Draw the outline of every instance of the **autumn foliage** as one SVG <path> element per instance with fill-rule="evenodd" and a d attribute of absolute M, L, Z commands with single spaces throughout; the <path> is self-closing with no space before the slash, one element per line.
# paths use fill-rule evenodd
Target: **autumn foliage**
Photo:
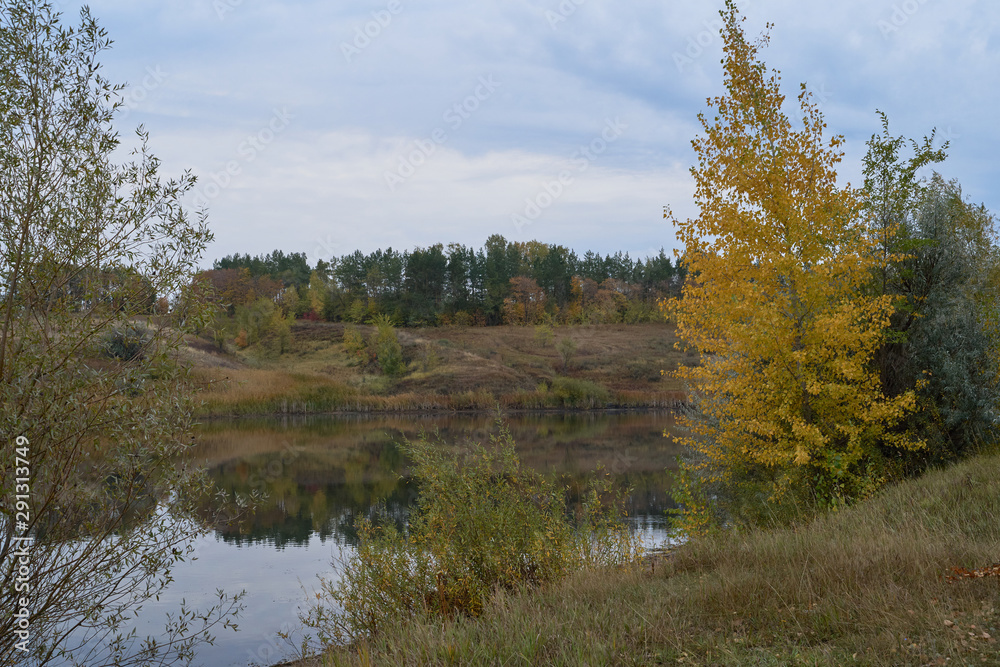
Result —
<path fill-rule="evenodd" d="M 883 342 L 893 309 L 891 298 L 862 290 L 880 259 L 865 219 L 862 191 L 837 183 L 836 167 L 842 157 L 843 137 L 824 138 L 824 118 L 803 85 L 798 101 L 803 123 L 795 128 L 784 112 L 779 76 L 758 60 L 758 48 L 767 44 L 767 33 L 754 45 L 745 39 L 736 5 L 729 1 L 723 15 L 725 95 L 708 100 L 713 114 L 699 116 L 705 133 L 692 142 L 699 161 L 693 169 L 700 216 L 680 222 L 667 210 L 664 215 L 675 223 L 689 276 L 682 297 L 664 304 L 682 339 L 701 355 L 702 364 L 677 370 L 698 403 L 699 417 L 686 420 L 695 457 L 686 464 L 680 495 L 690 504 L 697 505 L 698 485 L 740 486 L 774 505 L 784 501 L 831 505 L 865 495 L 878 485 L 880 450 L 921 448 L 921 443 L 893 429 L 916 406 L 913 391 L 887 398 L 870 361 Z M 694 512 L 689 518 L 707 520 L 706 514 Z"/>

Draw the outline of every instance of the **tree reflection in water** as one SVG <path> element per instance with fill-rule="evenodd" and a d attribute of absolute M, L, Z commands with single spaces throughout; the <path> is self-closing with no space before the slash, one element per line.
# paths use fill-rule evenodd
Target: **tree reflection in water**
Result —
<path fill-rule="evenodd" d="M 407 464 L 395 443 L 403 437 L 414 438 L 421 432 L 437 431 L 443 440 L 456 446 L 468 440 L 487 441 L 494 419 L 487 415 L 435 417 L 397 416 L 367 417 L 304 417 L 223 421 L 217 419 L 201 426 L 193 459 L 207 466 L 213 479 L 230 503 L 255 491 L 265 494 L 252 513 L 225 512 L 212 526 L 223 541 L 237 545 L 269 543 L 280 549 L 290 546 L 303 546 L 313 539 L 347 545 L 356 544 L 355 521 L 360 517 L 404 525 L 417 492 L 407 477 Z M 666 469 L 674 467 L 678 448 L 662 434 L 673 426 L 673 415 L 661 413 L 573 414 L 516 415 L 507 419 L 523 462 L 537 470 L 558 474 L 571 489 L 581 489 L 600 464 L 620 485 L 632 487 L 627 510 L 637 526 L 655 537 L 666 533 L 665 511 L 673 506 L 668 496 L 669 476 Z M 203 506 L 205 519 L 216 507 Z"/>

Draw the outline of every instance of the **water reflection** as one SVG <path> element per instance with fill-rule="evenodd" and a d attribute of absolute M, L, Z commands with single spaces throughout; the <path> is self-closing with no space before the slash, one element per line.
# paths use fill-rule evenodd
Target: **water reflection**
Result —
<path fill-rule="evenodd" d="M 263 452 L 209 466 L 210 476 L 231 503 L 258 490 L 265 495 L 251 515 L 240 517 L 225 515 L 215 526 L 216 533 L 226 542 L 238 545 L 266 542 L 282 548 L 288 545 L 305 546 L 311 538 L 326 542 L 329 537 L 352 545 L 356 537 L 353 528 L 357 517 L 383 513 L 395 517 L 401 526 L 415 494 L 408 484 L 400 479 L 398 472 L 403 466 L 398 449 L 391 440 L 381 443 L 360 442 L 354 447 L 345 447 L 318 436 L 258 426 L 247 430 L 241 428 L 218 434 L 221 439 L 237 438 L 248 444 L 260 438 L 283 446 L 279 451 Z M 215 436 L 205 434 L 205 443 L 213 443 Z"/>
<path fill-rule="evenodd" d="M 209 422 L 200 426 L 195 460 L 207 467 L 215 483 L 232 500 L 258 490 L 266 495 L 252 515 L 225 515 L 212 526 L 223 541 L 236 545 L 266 543 L 281 548 L 306 545 L 312 540 L 353 546 L 357 538 L 354 527 L 359 516 L 403 525 L 417 492 L 407 476 L 407 464 L 397 444 L 403 437 L 412 439 L 424 432 L 451 444 L 469 441 L 486 442 L 496 426 L 491 416 L 464 416 L 422 417 L 310 417 Z M 675 466 L 676 446 L 662 434 L 672 426 L 672 415 L 659 413 L 515 415 L 507 419 L 523 463 L 539 471 L 556 474 L 574 491 L 582 489 L 601 465 L 619 486 L 633 488 L 627 503 L 628 514 L 651 542 L 665 537 L 665 511 L 673 505 L 667 495 L 669 477 L 666 470 Z"/>
<path fill-rule="evenodd" d="M 215 667 L 240 667 L 272 664 L 290 657 L 303 638 L 298 616 L 316 588 L 318 574 L 336 577 L 336 559 L 350 556 L 356 543 L 355 523 L 359 517 L 379 518 L 403 525 L 417 492 L 406 476 L 408 464 L 396 443 L 435 431 L 446 443 L 487 442 L 494 425 L 490 416 L 382 417 L 313 417 L 305 418 L 213 421 L 200 425 L 190 459 L 204 465 L 229 501 L 256 491 L 267 494 L 254 513 L 217 516 L 212 506 L 204 505 L 200 514 L 212 533 L 196 542 L 197 559 L 175 565 L 172 582 L 157 600 L 148 601 L 135 624 L 139 636 L 156 635 L 184 600 L 193 609 L 206 609 L 218 601 L 214 591 L 220 588 L 232 594 L 245 589 L 247 606 L 238 620 L 240 632 L 220 631 L 214 645 L 200 645 L 193 664 Z M 673 427 L 673 416 L 663 413 L 512 415 L 508 421 L 522 463 L 539 471 L 556 474 L 577 494 L 585 488 L 595 469 L 601 464 L 620 486 L 632 488 L 626 505 L 632 522 L 649 546 L 659 545 L 667 536 L 666 511 L 670 506 L 667 469 L 674 467 L 678 447 L 662 434 Z"/>
<path fill-rule="evenodd" d="M 198 560 L 177 567 L 172 587 L 145 611 L 151 633 L 184 598 L 195 607 L 211 604 L 214 589 L 247 590 L 246 609 L 239 619 L 240 633 L 220 632 L 215 645 L 200 647 L 194 664 L 235 667 L 272 664 L 291 656 L 291 649 L 279 633 L 288 634 L 293 647 L 301 641 L 297 612 L 308 603 L 319 574 L 336 576 L 333 560 L 350 555 L 356 542 L 355 523 L 360 516 L 404 523 L 417 491 L 406 478 L 407 463 L 396 443 L 403 437 L 414 439 L 422 432 L 436 432 L 445 442 L 487 441 L 495 423 L 490 416 L 311 417 L 280 419 L 210 421 L 199 427 L 192 460 L 205 465 L 217 485 L 231 500 L 258 490 L 267 495 L 254 514 L 231 514 L 210 522 L 210 506 L 203 507 L 203 517 L 214 533 L 197 543 Z M 542 472 L 557 473 L 570 488 L 582 489 L 599 464 L 604 466 L 618 484 L 633 488 L 627 504 L 631 520 L 649 546 L 659 545 L 667 536 L 665 510 L 669 508 L 667 468 L 674 468 L 678 447 L 662 434 L 673 427 L 673 416 L 663 413 L 513 415 L 508 420 L 522 463 Z"/>

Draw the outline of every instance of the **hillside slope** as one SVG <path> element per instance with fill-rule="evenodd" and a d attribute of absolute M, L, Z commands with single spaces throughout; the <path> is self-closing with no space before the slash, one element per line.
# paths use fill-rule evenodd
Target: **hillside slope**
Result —
<path fill-rule="evenodd" d="M 203 386 L 204 414 L 261 414 L 291 412 L 464 409 L 493 410 L 498 404 L 512 409 L 588 409 L 674 406 L 683 399 L 678 385 L 659 371 L 675 369 L 680 362 L 692 363 L 694 358 L 674 348 L 676 337 L 670 324 L 593 325 L 539 329 L 532 327 L 445 327 L 396 330 L 407 370 L 398 377 L 388 377 L 347 351 L 343 342 L 345 324 L 298 321 L 292 328 L 288 353 L 266 356 L 253 348 L 227 354 L 219 352 L 207 340 L 191 339 L 185 354 L 195 365 L 195 377 Z M 356 327 L 366 339 L 372 335 L 372 326 Z"/>

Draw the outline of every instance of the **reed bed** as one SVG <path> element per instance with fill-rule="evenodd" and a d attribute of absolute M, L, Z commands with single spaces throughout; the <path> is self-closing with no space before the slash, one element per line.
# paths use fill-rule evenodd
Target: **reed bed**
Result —
<path fill-rule="evenodd" d="M 557 378 L 532 390 L 501 392 L 479 389 L 448 393 L 407 392 L 384 394 L 371 393 L 385 388 L 377 385 L 368 391 L 318 374 L 292 373 L 276 369 L 236 369 L 200 368 L 195 371 L 195 381 L 201 388 L 198 416 L 247 416 L 336 413 L 342 412 L 377 413 L 448 411 L 494 411 L 498 407 L 515 410 L 583 410 L 677 408 L 684 403 L 681 392 L 659 392 L 640 390 L 611 391 L 594 382 L 569 378 Z"/>

